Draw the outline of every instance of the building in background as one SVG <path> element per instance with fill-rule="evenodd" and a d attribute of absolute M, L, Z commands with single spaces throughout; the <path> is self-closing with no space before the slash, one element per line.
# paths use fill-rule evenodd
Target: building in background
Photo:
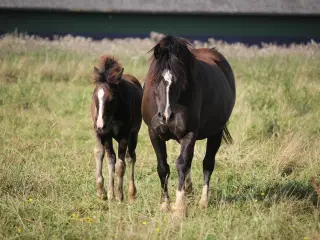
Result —
<path fill-rule="evenodd" d="M 205 40 L 212 38 L 229 42 L 243 42 L 249 44 L 258 44 L 262 42 L 291 43 L 304 43 L 312 40 L 320 42 L 320 0 L 195 0 L 107 0 L 64 0 L 0 0 L 0 34 L 8 33 L 15 31 L 49 37 L 56 35 L 70 35 L 91 37 L 95 39 L 108 38 L 139 37 L 148 37 L 151 31 L 185 37 L 191 39 Z"/>

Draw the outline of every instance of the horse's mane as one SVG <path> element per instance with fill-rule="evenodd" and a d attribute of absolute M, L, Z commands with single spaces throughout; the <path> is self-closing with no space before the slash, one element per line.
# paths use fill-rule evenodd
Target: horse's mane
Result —
<path fill-rule="evenodd" d="M 93 77 L 94 83 L 98 84 L 105 83 L 111 83 L 115 84 L 119 81 L 118 77 L 122 75 L 123 68 L 122 67 L 114 57 L 111 57 L 107 55 L 104 55 L 100 57 L 100 59 L 99 64 L 94 69 Z"/>
<path fill-rule="evenodd" d="M 190 50 L 190 48 L 194 48 L 190 42 L 185 39 L 171 36 L 166 36 L 159 41 L 149 52 L 153 51 L 153 55 L 151 58 L 153 68 L 149 70 L 148 76 L 151 81 L 156 82 L 160 81 L 162 74 L 165 69 L 168 69 L 172 71 L 175 77 L 180 81 L 181 87 L 186 88 L 187 82 L 191 75 L 191 70 L 193 66 L 195 57 Z"/>

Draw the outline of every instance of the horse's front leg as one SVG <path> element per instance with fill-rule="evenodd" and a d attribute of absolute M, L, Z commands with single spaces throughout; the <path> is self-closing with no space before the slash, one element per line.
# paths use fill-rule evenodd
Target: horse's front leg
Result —
<path fill-rule="evenodd" d="M 185 215 L 186 213 L 185 194 L 185 183 L 189 173 L 190 175 L 191 165 L 194 153 L 194 148 L 196 140 L 196 135 L 194 132 L 190 132 L 184 137 L 180 140 L 181 147 L 181 151 L 179 156 L 176 162 L 176 166 L 178 173 L 178 188 L 176 194 L 176 200 L 173 206 L 172 205 L 172 210 L 176 212 L 180 215 Z"/>
<path fill-rule="evenodd" d="M 118 197 L 121 202 L 124 200 L 123 187 L 124 173 L 125 175 L 126 165 L 125 158 L 128 145 L 128 138 L 122 138 L 121 140 L 120 138 L 118 149 L 118 160 L 117 160 L 115 168 L 117 177 L 118 177 Z"/>
<path fill-rule="evenodd" d="M 104 180 L 102 172 L 103 160 L 105 152 L 103 145 L 102 145 L 100 137 L 97 137 L 96 140 L 96 145 L 94 149 L 94 154 L 96 162 L 96 182 L 97 194 L 98 198 L 102 199 L 106 198 L 106 192 L 104 186 Z"/>
<path fill-rule="evenodd" d="M 157 161 L 157 167 L 158 177 L 159 175 L 162 190 L 161 199 L 161 210 L 168 210 L 170 206 L 169 196 L 168 191 L 168 186 L 167 188 L 168 181 L 170 174 L 170 169 L 167 161 L 166 142 L 161 139 L 160 138 L 154 130 L 150 129 L 149 130 L 149 136 L 155 152 L 156 153 Z"/>

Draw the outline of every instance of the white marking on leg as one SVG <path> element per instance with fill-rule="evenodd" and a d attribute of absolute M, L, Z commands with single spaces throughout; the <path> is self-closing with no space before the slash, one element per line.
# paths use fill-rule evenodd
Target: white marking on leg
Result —
<path fill-rule="evenodd" d="M 200 205 L 205 208 L 207 207 L 208 201 L 209 186 L 206 183 L 203 188 L 202 194 L 200 202 Z"/>
<path fill-rule="evenodd" d="M 183 201 L 184 201 L 184 190 L 178 191 L 180 190 L 177 190 L 176 195 L 176 201 L 177 203 Z"/>
<path fill-rule="evenodd" d="M 166 104 L 164 114 L 165 118 L 168 119 L 169 117 L 169 109 L 170 105 L 169 98 L 169 90 L 172 83 L 172 76 L 171 72 L 167 69 L 165 69 L 162 74 L 163 77 L 167 84 L 166 87 Z"/>
<path fill-rule="evenodd" d="M 100 147 L 95 147 L 94 149 L 94 153 L 96 161 L 96 178 L 97 194 L 99 198 L 103 198 L 105 194 L 104 183 L 104 179 L 102 173 L 102 163 L 104 155 L 104 150 Z"/>
<path fill-rule="evenodd" d="M 115 165 L 114 161 L 113 161 L 109 159 L 108 165 L 109 181 L 108 198 L 109 199 L 113 199 L 114 197 L 114 181 L 115 169 Z"/>
<path fill-rule="evenodd" d="M 101 89 L 99 89 L 98 94 L 99 106 L 98 113 L 97 124 L 96 122 L 97 128 L 102 128 L 104 124 L 102 117 L 103 111 L 103 101 L 104 91 L 101 87 Z"/>

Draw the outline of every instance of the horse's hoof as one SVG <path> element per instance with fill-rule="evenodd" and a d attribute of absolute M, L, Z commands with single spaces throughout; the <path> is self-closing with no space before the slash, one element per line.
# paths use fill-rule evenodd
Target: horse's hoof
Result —
<path fill-rule="evenodd" d="M 137 190 L 134 184 L 132 183 L 130 183 L 129 186 L 129 202 L 132 203 L 135 201 L 136 197 Z"/>
<path fill-rule="evenodd" d="M 168 201 L 164 201 L 161 205 L 160 207 L 160 211 L 166 212 L 170 210 L 170 203 Z"/>
<path fill-rule="evenodd" d="M 184 188 L 186 194 L 191 194 L 193 189 L 192 184 L 191 182 L 189 185 Z"/>
<path fill-rule="evenodd" d="M 208 205 L 208 201 L 205 199 L 200 198 L 202 199 L 199 201 L 199 204 L 202 209 L 206 209 Z"/>
<path fill-rule="evenodd" d="M 180 218 L 187 217 L 187 209 L 185 205 L 186 204 L 180 203 L 176 203 L 172 205 L 171 210 L 173 216 L 176 217 Z"/>

